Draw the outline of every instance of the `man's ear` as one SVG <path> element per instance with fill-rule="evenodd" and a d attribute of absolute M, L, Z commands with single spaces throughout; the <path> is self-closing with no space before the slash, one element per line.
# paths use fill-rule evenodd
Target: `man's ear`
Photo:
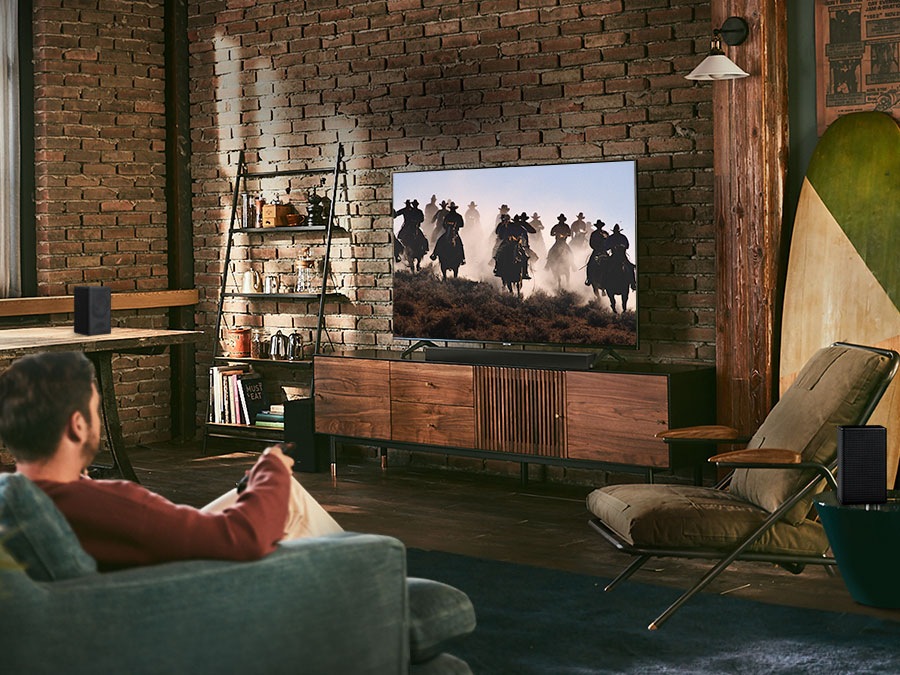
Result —
<path fill-rule="evenodd" d="M 66 437 L 74 443 L 81 443 L 87 436 L 89 426 L 84 416 L 80 411 L 76 410 L 70 416 L 67 422 L 64 433 Z"/>

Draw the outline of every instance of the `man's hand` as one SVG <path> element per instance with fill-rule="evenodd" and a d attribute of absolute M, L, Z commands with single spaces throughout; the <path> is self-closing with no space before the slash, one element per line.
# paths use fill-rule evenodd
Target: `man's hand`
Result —
<path fill-rule="evenodd" d="M 288 444 L 282 445 L 280 444 L 267 447 L 264 451 L 262 455 L 270 454 L 274 455 L 282 461 L 289 471 L 291 471 L 294 464 L 294 459 L 284 453 L 284 446 L 293 446 L 293 444 Z"/>

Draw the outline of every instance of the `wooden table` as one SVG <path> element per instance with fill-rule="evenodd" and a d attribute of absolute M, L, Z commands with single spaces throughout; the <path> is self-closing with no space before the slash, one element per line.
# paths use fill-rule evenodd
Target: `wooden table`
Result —
<path fill-rule="evenodd" d="M 108 445 L 113 462 L 112 467 L 103 467 L 125 478 L 137 482 L 137 478 L 126 453 L 116 401 L 112 373 L 112 353 L 145 354 L 160 354 L 167 346 L 195 342 L 203 335 L 201 331 L 151 329 L 113 328 L 109 334 L 91 335 L 76 334 L 71 326 L 55 326 L 8 329 L 0 329 L 0 358 L 14 359 L 27 354 L 50 351 L 82 351 L 93 363 L 96 370 L 98 390 L 100 394 Z"/>

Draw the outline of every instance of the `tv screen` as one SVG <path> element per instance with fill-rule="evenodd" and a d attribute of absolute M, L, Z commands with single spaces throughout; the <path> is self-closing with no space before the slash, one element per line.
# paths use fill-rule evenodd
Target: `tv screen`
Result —
<path fill-rule="evenodd" d="M 637 348 L 636 163 L 630 160 L 583 163 L 393 173 L 392 187 L 394 224 L 393 333 L 399 339 L 632 348 Z"/>

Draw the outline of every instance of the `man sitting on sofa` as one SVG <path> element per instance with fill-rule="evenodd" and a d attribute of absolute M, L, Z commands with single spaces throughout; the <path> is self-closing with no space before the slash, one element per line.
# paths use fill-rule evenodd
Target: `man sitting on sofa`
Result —
<path fill-rule="evenodd" d="M 292 476 L 293 460 L 278 446 L 268 447 L 248 473 L 247 485 L 239 494 L 234 489 L 202 509 L 175 504 L 137 484 L 122 480 L 90 480 L 84 473 L 99 451 L 101 423 L 100 400 L 92 363 L 80 352 L 50 352 L 22 357 L 0 375 L 0 438 L 15 458 L 17 471 L 35 482 L 53 501 L 65 516 L 86 551 L 97 560 L 100 569 L 113 569 L 189 559 L 255 560 L 273 551 L 280 540 L 338 532 L 342 529 Z"/>

